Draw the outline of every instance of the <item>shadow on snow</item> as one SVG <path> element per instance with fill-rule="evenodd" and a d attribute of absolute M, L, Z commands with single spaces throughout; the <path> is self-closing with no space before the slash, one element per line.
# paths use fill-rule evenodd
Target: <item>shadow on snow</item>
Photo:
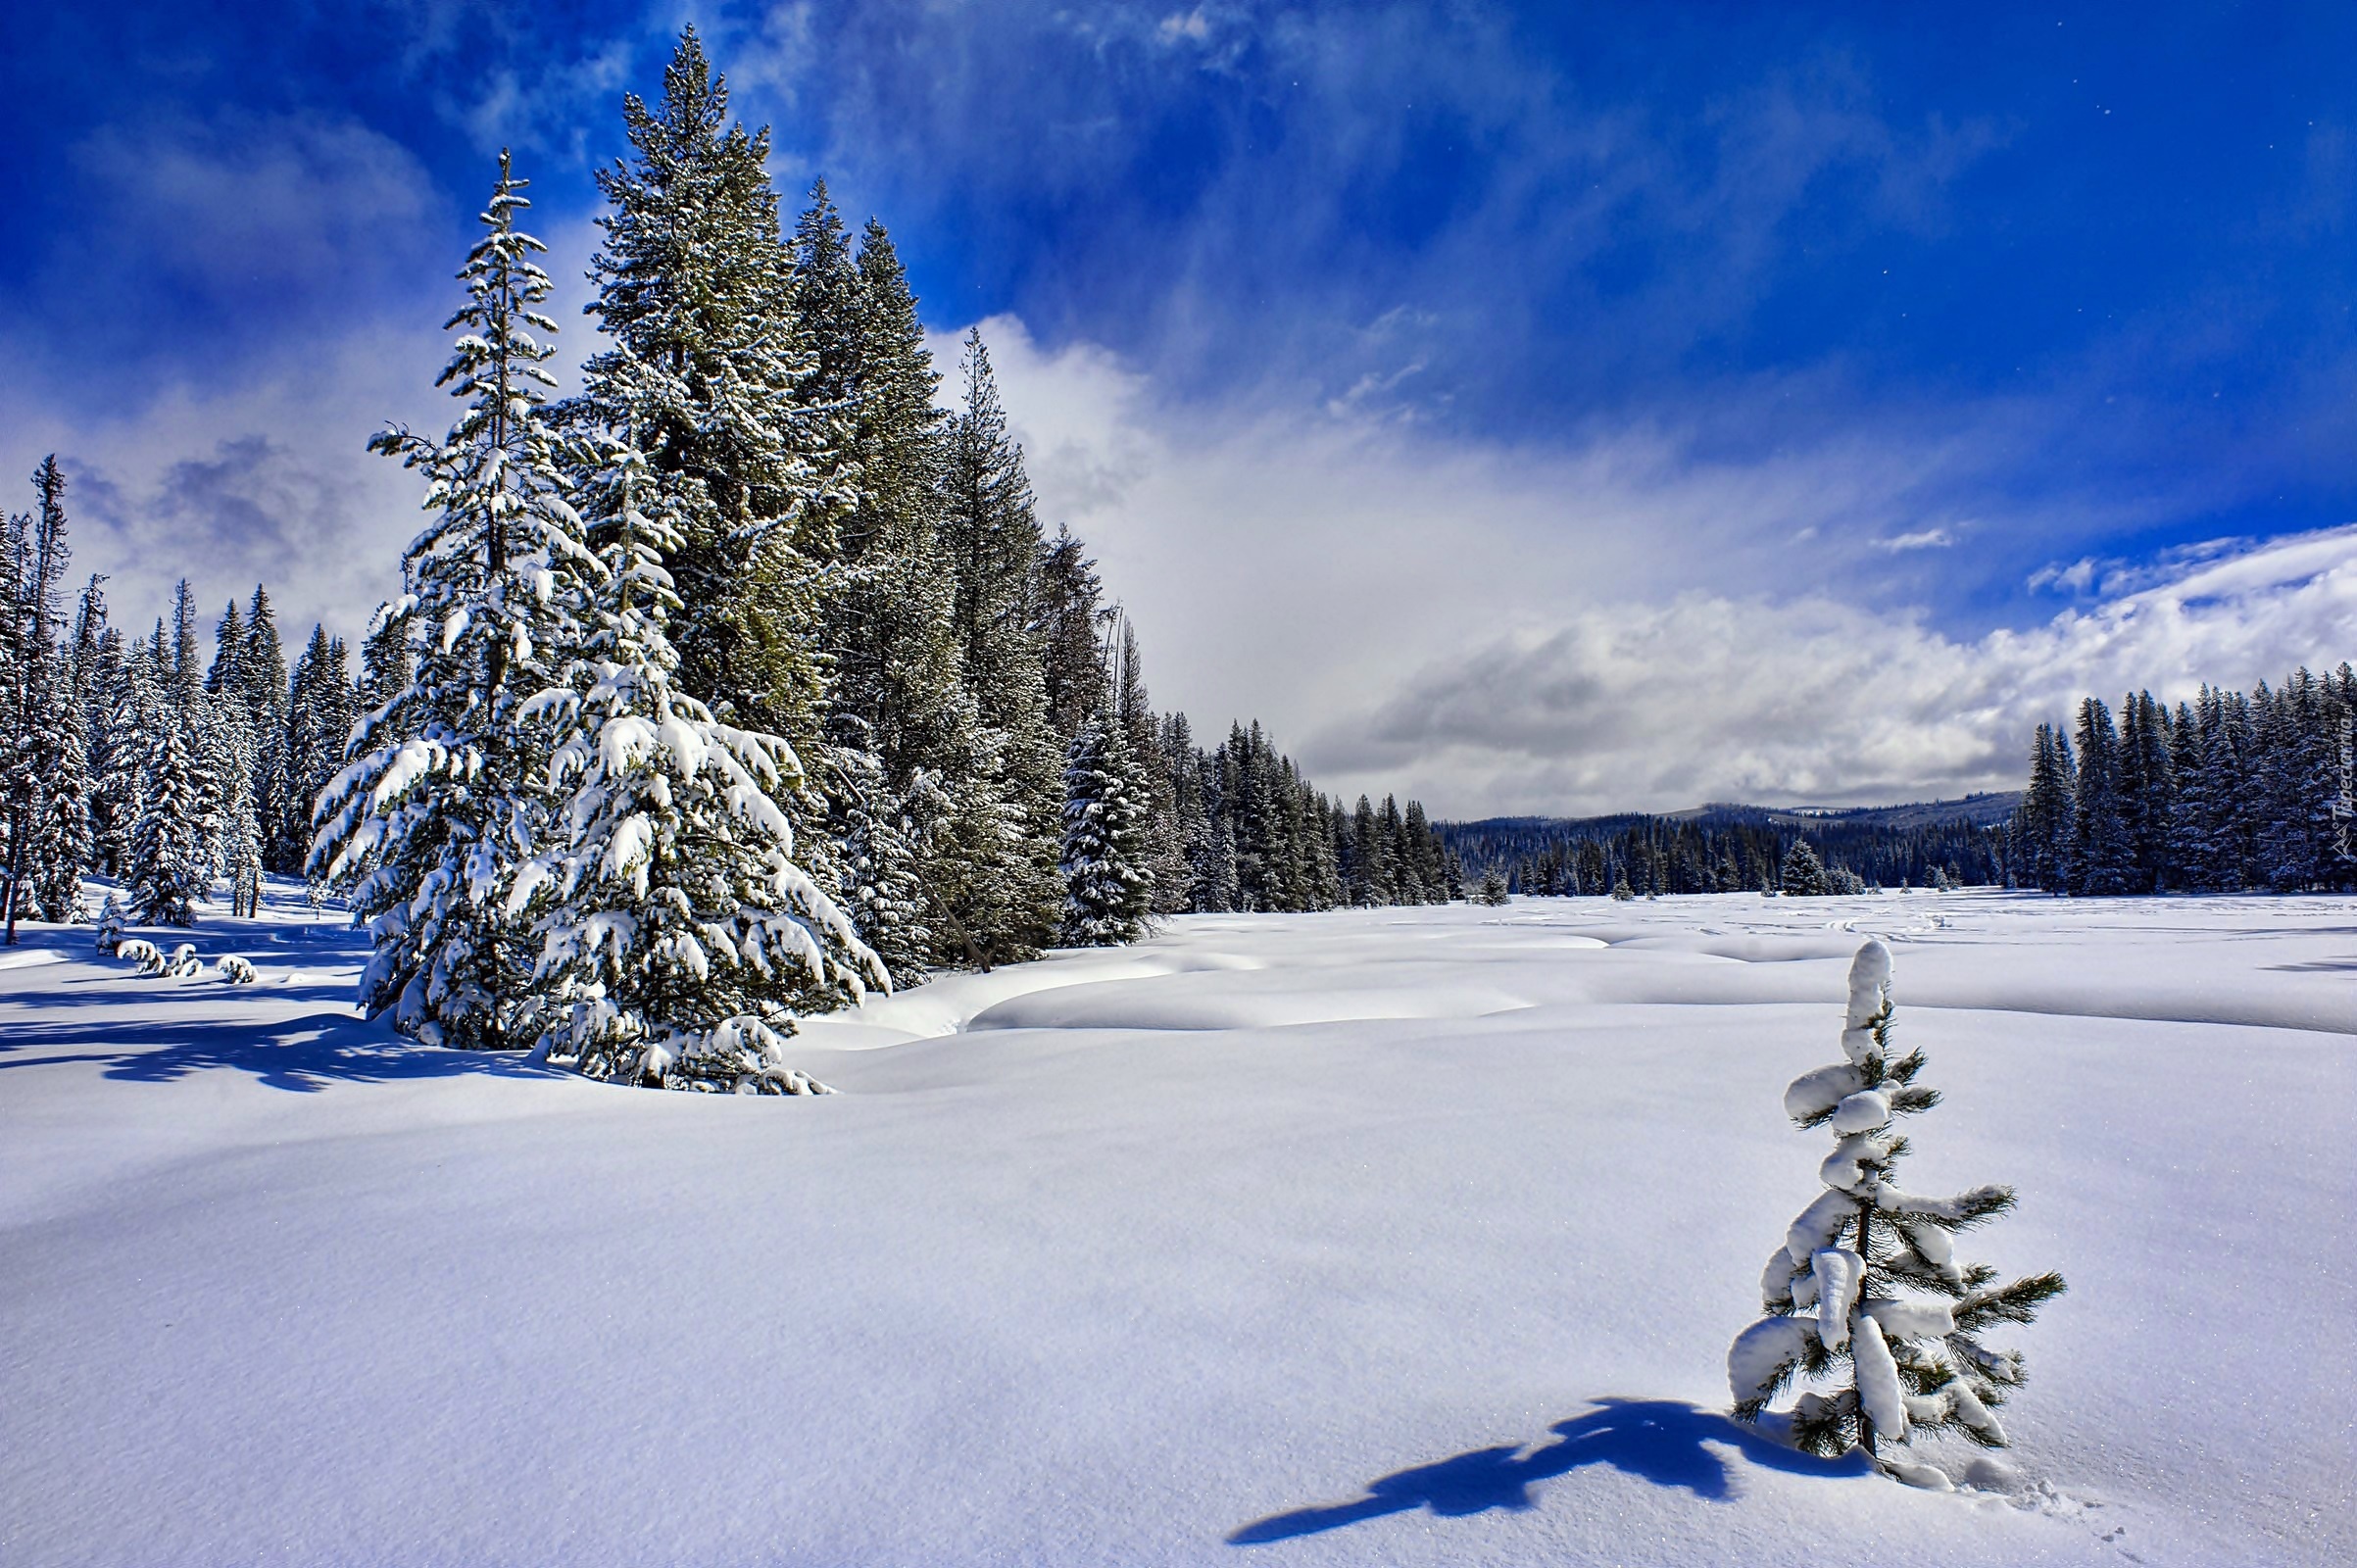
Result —
<path fill-rule="evenodd" d="M 1752 1465 L 1796 1474 L 1842 1478 L 1867 1473 L 1862 1455 L 1828 1461 L 1789 1448 L 1725 1416 L 1679 1401 L 1608 1397 L 1594 1401 L 1598 1408 L 1551 1427 L 1556 1441 L 1534 1447 L 1506 1446 L 1475 1450 L 1385 1475 L 1366 1484 L 1364 1496 L 1346 1502 L 1301 1508 L 1250 1523 L 1226 1538 L 1233 1544 L 1259 1544 L 1310 1535 L 1393 1514 L 1424 1509 L 1443 1517 L 1463 1517 L 1493 1510 L 1527 1510 L 1537 1506 L 1529 1488 L 1588 1465 L 1606 1465 L 1660 1487 L 1687 1491 L 1702 1501 L 1729 1501 L 1737 1494 L 1732 1467 L 1710 1445 L 1727 1446 Z"/>
<path fill-rule="evenodd" d="M 0 1070 L 76 1061 L 103 1061 L 105 1078 L 143 1083 L 170 1083 L 204 1069 L 225 1067 L 248 1073 L 266 1087 L 295 1093 L 313 1093 L 336 1082 L 382 1083 L 474 1075 L 546 1077 L 556 1070 L 527 1064 L 520 1054 L 472 1052 L 425 1047 L 394 1034 L 388 1027 L 354 1016 L 348 1005 L 337 1010 L 309 1012 L 265 1023 L 198 1018 L 42 1027 L 39 1036 L 42 1055 L 0 1055 Z"/>
<path fill-rule="evenodd" d="M 202 928 L 139 927 L 125 934 L 143 936 L 165 951 L 190 941 L 208 967 L 202 976 L 183 980 L 138 975 L 126 965 L 107 969 L 7 997 L 20 1018 L 0 1034 L 0 1070 L 79 1061 L 104 1062 L 104 1077 L 121 1081 L 167 1084 L 205 1069 L 226 1067 L 248 1073 L 266 1087 L 293 1093 L 313 1093 L 334 1082 L 381 1083 L 471 1075 L 543 1076 L 552 1070 L 527 1065 L 518 1054 L 475 1053 L 419 1046 L 353 1013 L 353 976 L 270 972 L 274 962 L 299 952 L 305 965 L 346 958 L 356 969 L 368 956 L 366 934 L 325 922 L 276 926 L 248 922 L 214 922 Z M 247 956 L 266 972 L 261 985 L 227 987 L 210 969 L 215 957 L 230 951 Z M 240 1002 L 316 1009 L 265 1019 L 215 1016 L 212 1009 Z M 65 1021 L 91 1007 L 121 1007 L 128 1004 L 155 1010 L 148 1017 L 83 1022 Z M 68 929 L 86 941 L 87 927 Z M 37 1045 L 40 1054 L 16 1054 Z"/>

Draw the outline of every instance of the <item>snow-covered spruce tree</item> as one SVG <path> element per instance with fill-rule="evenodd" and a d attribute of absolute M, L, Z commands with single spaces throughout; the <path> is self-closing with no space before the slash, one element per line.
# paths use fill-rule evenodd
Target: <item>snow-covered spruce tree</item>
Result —
<path fill-rule="evenodd" d="M 348 884 L 355 921 L 369 932 L 375 952 L 361 980 L 359 1004 L 371 1017 L 390 1010 L 401 1029 L 432 1044 L 494 1049 L 528 1046 L 537 1034 L 529 938 L 507 901 L 515 870 L 535 851 L 548 807 L 546 749 L 518 712 L 523 700 L 550 685 L 547 648 L 563 638 L 557 591 L 560 572 L 591 565 L 540 405 L 553 380 L 540 367 L 553 352 L 530 334 L 556 328 L 537 309 L 552 285 L 531 257 L 546 247 L 515 227 L 515 213 L 526 205 L 504 151 L 482 236 L 460 274 L 471 298 L 448 324 L 462 329 L 441 380 L 467 403 L 461 420 L 439 443 L 391 429 L 370 446 L 426 473 L 429 521 L 403 561 L 408 592 L 380 618 L 406 626 L 413 640 L 408 680 L 353 730 L 353 760 L 319 797 L 309 874 Z"/>
<path fill-rule="evenodd" d="M 2009 856 L 2016 885 L 2059 894 L 2068 887 L 2071 826 L 2075 814 L 2074 770 L 2067 743 L 2050 724 L 2040 724 L 2036 735 L 2029 784 L 2009 826 Z"/>
<path fill-rule="evenodd" d="M 922 870 L 925 855 L 923 820 L 940 820 L 948 804 L 931 775 L 920 771 L 914 780 L 914 804 L 894 799 L 878 753 L 871 748 L 872 728 L 855 713 L 839 713 L 830 764 L 835 774 L 826 791 L 830 804 L 828 830 L 836 845 L 841 888 L 838 900 L 865 941 L 884 962 L 896 986 L 913 985 L 924 977 L 933 941 Z"/>
<path fill-rule="evenodd" d="M 1149 803 L 1122 726 L 1116 719 L 1102 713 L 1085 721 L 1072 743 L 1065 773 L 1064 830 L 1061 864 L 1067 890 L 1061 939 L 1066 946 L 1110 946 L 1136 941 L 1143 935 L 1152 906 L 1153 875 L 1148 863 Z"/>
<path fill-rule="evenodd" d="M 252 724 L 255 740 L 252 793 L 256 817 L 261 826 L 266 853 L 273 824 L 286 814 L 285 799 L 290 782 L 285 752 L 291 696 L 288 667 L 267 588 L 258 582 L 246 612 L 246 648 L 240 663 L 244 680 L 241 695 Z M 279 864 L 272 869 L 291 869 Z"/>
<path fill-rule="evenodd" d="M 510 914 L 533 913 L 542 946 L 531 983 L 547 995 L 544 1038 L 550 1057 L 594 1077 L 673 1088 L 766 1093 L 822 1092 L 782 1058 L 795 1007 L 859 998 L 868 982 L 890 989 L 886 970 L 829 897 L 794 860 L 793 828 L 772 794 L 799 779 L 802 765 L 782 739 L 715 722 L 702 704 L 669 684 L 677 660 L 663 627 L 679 603 L 660 558 L 676 545 L 676 525 L 665 510 L 639 511 L 659 493 L 645 456 L 626 442 L 597 437 L 603 463 L 583 490 L 599 569 L 577 593 L 578 639 L 557 684 L 530 700 L 527 716 L 552 728 L 550 781 L 565 795 L 550 826 L 548 847 L 524 867 L 506 899 Z"/>
<path fill-rule="evenodd" d="M 414 662 L 409 645 L 409 612 L 402 599 L 381 604 L 372 614 L 362 645 L 362 674 L 353 691 L 353 723 L 349 732 L 338 740 L 338 757 L 344 760 L 355 760 L 387 734 L 386 726 L 404 711 L 395 702 L 409 689 Z"/>
<path fill-rule="evenodd" d="M 185 577 L 176 582 L 169 648 L 160 633 L 157 644 L 165 675 L 167 693 L 183 723 L 193 723 L 203 682 L 199 655 L 198 613 L 192 589 Z"/>
<path fill-rule="evenodd" d="M 1825 868 L 1816 853 L 1806 840 L 1795 838 L 1784 860 L 1780 872 L 1780 885 L 1783 893 L 1789 897 L 1828 895 L 1830 889 Z"/>
<path fill-rule="evenodd" d="M 126 803 L 135 789 L 135 765 L 127 736 L 119 756 L 112 719 L 126 677 L 124 642 L 121 632 L 109 626 L 101 576 L 94 574 L 85 586 L 76 609 L 72 648 L 73 679 L 79 702 L 87 777 L 86 820 L 91 840 L 86 869 L 112 874 L 120 869 L 131 820 Z"/>
<path fill-rule="evenodd" d="M 2068 888 L 2071 895 L 2111 896 L 2133 891 L 2134 850 L 2121 801 L 2121 745 L 2111 712 L 2101 700 L 2090 697 L 2082 700 L 2077 736 L 2078 769 L 2075 783 Z"/>
<path fill-rule="evenodd" d="M 605 238 L 590 267 L 599 294 L 588 307 L 614 347 L 590 358 L 584 392 L 559 412 L 563 421 L 630 441 L 646 455 L 681 538 L 664 563 L 683 604 L 670 628 L 684 687 L 701 695 L 723 720 L 780 736 L 816 771 L 825 752 L 820 585 L 835 554 L 838 515 L 856 498 L 835 449 L 843 411 L 807 398 L 820 362 L 805 318 L 766 164 L 770 135 L 731 120 L 728 91 L 689 24 L 665 67 L 660 103 L 625 96 L 623 122 L 632 156 L 595 174 L 611 210 L 598 220 Z M 812 826 L 825 809 L 812 781 L 780 802 L 799 826 Z M 630 355 L 639 367 L 625 378 L 613 355 Z M 814 834 L 805 856 L 828 849 Z M 626 384 L 627 408 L 609 396 Z"/>
<path fill-rule="evenodd" d="M 170 703 L 159 699 L 136 704 L 136 710 L 150 716 L 149 753 L 141 780 L 139 810 L 131 834 L 123 876 L 140 918 L 144 923 L 193 926 L 192 903 L 203 898 L 210 884 L 207 842 L 201 812 L 199 769 L 185 732 Z"/>
<path fill-rule="evenodd" d="M 882 224 L 869 220 L 855 262 L 822 182 L 795 232 L 798 306 L 818 350 L 819 374 L 804 387 L 807 398 L 849 414 L 842 449 L 846 470 L 856 470 L 856 504 L 842 520 L 838 557 L 827 576 L 825 646 L 832 660 L 830 740 L 874 760 L 850 756 L 821 764 L 830 806 L 829 837 L 842 846 L 841 878 L 858 907 L 847 906 L 901 984 L 937 964 L 988 961 L 953 910 L 978 915 L 989 900 L 968 896 L 997 874 L 1003 785 L 973 694 L 964 681 L 955 609 L 958 579 L 940 536 L 938 474 L 945 414 L 933 404 L 938 382 L 906 275 Z M 891 841 L 897 838 L 916 853 L 913 881 L 897 891 Z"/>
<path fill-rule="evenodd" d="M 1118 644 L 1104 634 L 1113 614 L 1103 606 L 1103 583 L 1081 541 L 1060 523 L 1053 540 L 1043 539 L 1039 553 L 1032 615 L 1038 639 L 1049 720 L 1059 744 L 1067 749 L 1082 727 L 1098 713 L 1111 680 L 1110 658 L 1118 656 Z"/>
<path fill-rule="evenodd" d="M 346 654 L 340 640 L 329 640 L 322 627 L 316 626 L 309 643 L 294 664 L 285 731 L 281 746 L 283 784 L 277 803 L 278 815 L 269 823 L 270 865 L 283 873 L 300 873 L 309 845 L 311 806 L 342 766 L 345 742 L 352 724 L 352 693 L 344 666 Z"/>
<path fill-rule="evenodd" d="M 26 871 L 34 903 L 44 918 L 58 922 L 75 921 L 87 916 L 80 895 L 80 876 L 94 864 L 95 853 L 88 803 L 92 792 L 84 734 L 83 706 L 69 677 L 65 683 L 66 693 L 42 738 L 42 798 Z"/>
<path fill-rule="evenodd" d="M 142 638 L 115 651 L 119 654 L 102 672 L 107 684 L 102 696 L 101 722 L 93 731 L 96 779 L 92 813 L 101 861 L 110 874 L 126 876 L 132 841 L 140 808 L 150 736 L 144 722 L 163 703 L 154 644 Z"/>
<path fill-rule="evenodd" d="M 988 963 L 1022 958 L 1056 939 L 1061 906 L 1059 749 L 1048 714 L 1041 640 L 1030 614 L 1037 591 L 1042 537 L 1019 448 L 1009 435 L 987 351 L 976 328 L 965 339 L 962 405 L 951 421 L 944 443 L 939 546 L 958 586 L 952 606 L 961 672 L 980 718 L 980 755 L 972 770 L 959 774 L 959 812 L 944 831 L 944 923 Z"/>
<path fill-rule="evenodd" d="M 1926 1062 L 1920 1051 L 1892 1057 L 1890 951 L 1870 939 L 1853 960 L 1842 1045 L 1846 1060 L 1806 1073 L 1786 1090 L 1785 1109 L 1803 1128 L 1828 1127 L 1838 1142 L 1819 1171 L 1826 1190 L 1796 1217 L 1762 1274 L 1763 1318 L 1739 1335 L 1728 1355 L 1736 1417 L 1777 1426 L 1801 1449 L 1830 1456 L 1857 1445 L 1892 1475 L 1916 1485 L 1946 1487 L 1948 1479 L 1935 1467 L 1886 1448 L 1920 1434 L 1953 1432 L 1985 1447 L 2004 1446 L 2007 1437 L 1992 1410 L 2025 1377 L 2021 1354 L 1988 1348 L 1979 1336 L 1993 1325 L 2031 1322 L 2040 1304 L 2065 1290 L 2059 1274 L 2043 1273 L 1997 1286 L 1992 1268 L 1956 1262 L 1952 1237 L 2013 1208 L 2013 1189 L 1988 1185 L 1948 1198 L 1925 1198 L 1898 1187 L 1892 1171 L 1909 1147 L 1894 1120 L 1933 1108 L 1940 1096 L 1917 1080 Z M 1829 1388 L 1801 1394 L 1789 1412 L 1769 1413 L 1768 1403 L 1794 1379 L 1821 1379 Z"/>
<path fill-rule="evenodd" d="M 38 502 L 35 512 L 9 517 L 0 546 L 0 827 L 6 831 L 6 941 L 14 945 L 19 915 L 38 912 L 36 883 L 57 791 L 56 719 L 62 708 L 74 702 L 71 663 L 55 637 L 61 625 L 59 591 L 71 554 L 66 542 L 65 478 L 53 454 L 31 475 Z"/>
<path fill-rule="evenodd" d="M 254 797 L 256 734 L 242 700 L 233 689 L 219 695 L 209 691 L 199 698 L 198 749 L 200 816 L 208 831 L 207 863 L 211 873 L 230 880 L 232 916 L 242 917 L 257 912 L 263 861 L 263 836 Z"/>
<path fill-rule="evenodd" d="M 1180 809 L 1174 771 L 1162 743 L 1162 726 L 1154 713 L 1145 682 L 1136 630 L 1125 612 L 1116 606 L 1107 641 L 1111 654 L 1108 681 L 1112 715 L 1122 726 L 1145 795 L 1147 809 L 1145 863 L 1153 879 L 1153 913 L 1181 913 L 1188 907 L 1191 867 L 1187 854 L 1187 826 Z M 1316 870 L 1323 906 L 1341 902 L 1339 875 L 1322 808 L 1315 825 Z"/>

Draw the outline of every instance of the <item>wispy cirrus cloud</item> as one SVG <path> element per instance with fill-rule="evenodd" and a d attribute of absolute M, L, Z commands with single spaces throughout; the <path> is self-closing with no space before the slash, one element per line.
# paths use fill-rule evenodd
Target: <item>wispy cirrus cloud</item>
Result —
<path fill-rule="evenodd" d="M 29 237 L 37 256 L 28 287 L 0 298 L 0 326 L 15 360 L 48 370 L 64 393 L 120 406 L 147 395 L 156 369 L 224 378 L 366 325 L 391 298 L 417 298 L 447 269 L 432 245 L 446 200 L 417 160 L 400 142 L 357 121 L 325 114 L 254 115 L 231 109 L 204 118 L 172 113 L 102 125 L 68 150 L 66 160 L 83 199 L 83 225 Z M 87 371 L 95 359 L 117 372 L 93 385 Z"/>

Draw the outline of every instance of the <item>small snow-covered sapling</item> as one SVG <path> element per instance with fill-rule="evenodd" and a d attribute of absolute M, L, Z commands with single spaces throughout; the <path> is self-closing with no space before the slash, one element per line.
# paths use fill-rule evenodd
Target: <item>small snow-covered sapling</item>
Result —
<path fill-rule="evenodd" d="M 2009 1211 L 2016 1200 L 2011 1187 L 1986 1185 L 1949 1198 L 1926 1198 L 1900 1189 L 1891 1172 L 1909 1146 L 1894 1120 L 1933 1108 L 1940 1095 L 1917 1080 L 1926 1062 L 1920 1052 L 1891 1055 L 1891 954 L 1879 940 L 1860 948 L 1850 971 L 1842 1062 L 1810 1071 L 1787 1088 L 1785 1109 L 1803 1128 L 1829 1127 L 1838 1143 L 1819 1170 L 1826 1190 L 1795 1219 L 1762 1274 L 1763 1317 L 1738 1336 L 1728 1355 L 1736 1417 L 1781 1430 L 1796 1447 L 1830 1456 L 1860 1446 L 1885 1472 L 1915 1485 L 1946 1489 L 1943 1471 L 1887 1448 L 1921 1433 L 1953 1432 L 1987 1448 L 2008 1442 L 1993 1409 L 2025 1377 L 2020 1352 L 1989 1350 L 1978 1337 L 1992 1325 L 2031 1322 L 2040 1304 L 2065 1290 L 2061 1276 L 2049 1272 L 1995 1286 L 1993 1269 L 1955 1261 L 1952 1236 Z M 1766 1407 L 1796 1377 L 1831 1385 L 1799 1396 L 1788 1413 Z"/>
<path fill-rule="evenodd" d="M 258 975 L 252 964 L 241 956 L 233 955 L 223 955 L 215 961 L 215 968 L 218 978 L 231 984 L 243 985 L 256 983 Z"/>
<path fill-rule="evenodd" d="M 109 894 L 96 926 L 95 945 L 100 954 L 115 955 L 123 941 L 124 928 L 127 923 L 127 914 L 119 896 Z"/>
<path fill-rule="evenodd" d="M 197 955 L 193 944 L 183 943 L 176 946 L 170 957 L 162 966 L 162 973 L 169 978 L 194 978 L 202 972 L 203 965 Z"/>
<path fill-rule="evenodd" d="M 135 964 L 142 975 L 158 973 L 164 968 L 166 960 L 162 953 L 149 940 L 132 938 L 119 941 L 114 951 L 116 956 Z"/>

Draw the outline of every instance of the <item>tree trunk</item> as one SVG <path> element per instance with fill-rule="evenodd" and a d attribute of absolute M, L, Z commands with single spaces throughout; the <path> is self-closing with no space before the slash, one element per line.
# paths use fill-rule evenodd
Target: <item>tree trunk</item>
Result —
<path fill-rule="evenodd" d="M 1857 1249 L 1861 1266 L 1856 1301 L 1862 1306 L 1869 1268 L 1869 1241 L 1872 1203 L 1861 1201 L 1857 1221 Z M 1856 1377 L 1854 1344 L 1855 1332 L 1852 1328 L 1853 1358 L 1852 1391 L 1858 1399 L 1858 1422 L 1859 1446 L 1870 1458 L 1876 1457 L 1876 1440 L 1873 1419 L 1866 1407 Z M 1858 1306 L 1853 1304 L 1851 1311 L 1854 1317 Z"/>
<path fill-rule="evenodd" d="M 15 946 L 18 942 L 17 927 L 21 898 L 22 871 L 26 825 L 20 811 L 12 824 L 7 906 L 5 946 Z"/>

